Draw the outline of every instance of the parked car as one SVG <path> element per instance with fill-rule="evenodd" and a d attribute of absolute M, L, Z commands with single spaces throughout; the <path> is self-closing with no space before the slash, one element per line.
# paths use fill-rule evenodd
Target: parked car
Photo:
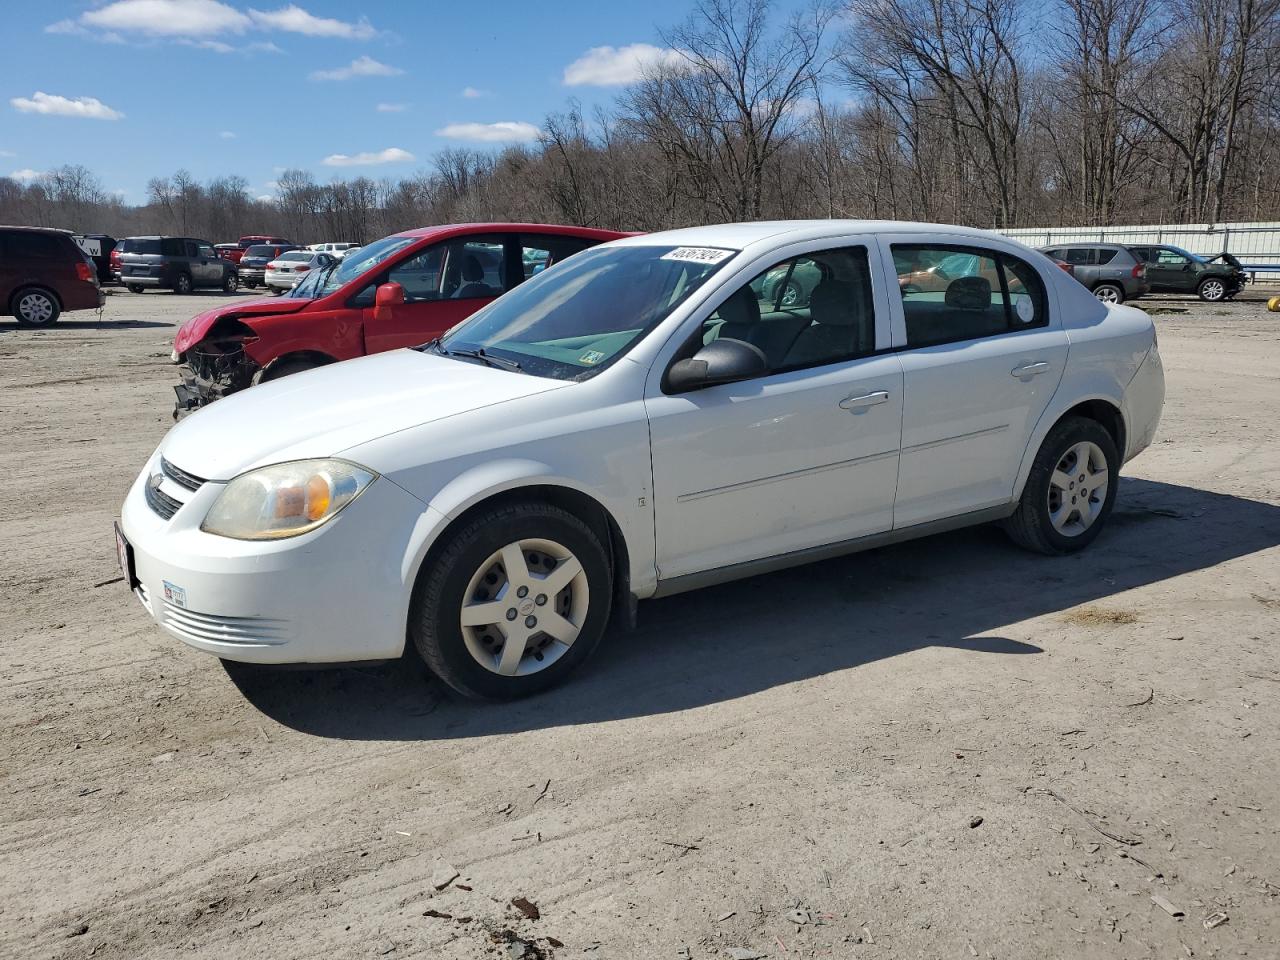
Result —
<path fill-rule="evenodd" d="M 180 294 L 187 294 L 201 288 L 212 288 L 234 293 L 239 285 L 236 267 L 217 255 L 209 242 L 194 238 L 150 236 L 125 238 L 118 243 L 120 271 L 119 279 L 131 293 L 141 293 L 148 289 L 167 289 Z"/>
<path fill-rule="evenodd" d="M 184 366 L 177 394 L 176 416 L 262 380 L 273 380 L 305 369 L 376 352 L 422 343 L 457 323 L 527 276 L 524 257 L 532 249 L 547 262 L 557 262 L 594 244 L 624 236 L 615 232 L 572 227 L 525 224 L 474 224 L 420 229 L 395 235 L 360 248 L 330 268 L 315 270 L 285 298 L 242 302 L 204 312 L 183 325 L 176 336 L 173 359 Z"/>
<path fill-rule="evenodd" d="M 245 249 L 241 258 L 237 265 L 241 283 L 246 287 L 252 289 L 265 285 L 266 265 L 287 252 L 300 249 L 294 244 L 256 244 Z"/>
<path fill-rule="evenodd" d="M 1194 293 L 1207 302 L 1227 301 L 1237 295 L 1248 282 L 1248 276 L 1240 267 L 1239 261 L 1232 258 L 1221 263 L 1213 262 L 1175 246 L 1139 244 L 1128 248 L 1136 258 L 1144 262 L 1151 293 Z"/>
<path fill-rule="evenodd" d="M 1139 298 L 1150 291 L 1146 264 L 1124 245 L 1110 243 L 1074 243 L 1040 249 L 1047 255 L 1072 266 L 1076 278 L 1095 294 L 1095 298 L 1108 303 L 1121 303 Z"/>
<path fill-rule="evenodd" d="M 34 227 L 0 226 L 0 315 L 12 316 L 23 326 L 44 326 L 54 323 L 62 312 L 100 308 L 104 302 L 95 266 L 77 244 L 70 231 Z"/>
<path fill-rule="evenodd" d="M 253 234 L 247 237 L 242 237 L 235 243 L 218 243 L 219 256 L 231 261 L 235 264 L 239 264 L 246 250 L 251 247 L 260 246 L 264 243 L 274 247 L 281 247 L 296 248 L 297 244 L 291 243 L 282 237 L 269 237 L 264 234 Z"/>
<path fill-rule="evenodd" d="M 326 242 L 308 245 L 307 249 L 317 252 L 327 253 L 338 259 L 345 257 L 349 252 L 360 248 L 360 244 L 349 242 Z"/>
<path fill-rule="evenodd" d="M 587 250 L 537 275 L 428 344 L 319 369 L 231 397 L 174 427 L 144 467 L 123 503 L 117 546 L 128 583 L 163 629 L 194 648 L 231 660 L 275 663 L 397 658 L 410 642 L 434 672 L 460 694 L 501 700 L 533 693 L 559 682 L 590 655 L 614 613 L 631 620 L 637 601 L 972 524 L 1000 520 L 1017 544 L 1047 555 L 1077 552 L 1099 536 L 1116 501 L 1121 465 L 1150 445 L 1163 407 L 1163 374 L 1152 320 L 1135 308 L 1103 304 L 1041 254 L 988 232 L 927 224 L 814 221 L 721 225 L 629 238 Z M 885 265 L 936 261 L 961 250 L 979 261 L 939 291 L 905 292 Z M 760 275 L 795 264 L 823 274 L 805 309 L 777 309 L 756 292 Z M 1062 576 L 1091 575 L 1064 565 Z"/>
<path fill-rule="evenodd" d="M 277 295 L 296 286 L 311 270 L 326 267 L 336 262 L 338 258 L 331 254 L 306 250 L 295 250 L 284 253 L 266 265 L 264 279 L 266 287 Z"/>

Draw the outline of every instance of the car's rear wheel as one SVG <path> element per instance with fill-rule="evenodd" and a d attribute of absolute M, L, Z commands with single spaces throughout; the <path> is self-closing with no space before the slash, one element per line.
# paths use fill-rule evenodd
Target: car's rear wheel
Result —
<path fill-rule="evenodd" d="M 126 284 L 126 288 L 130 293 L 139 294 L 143 293 L 145 289 L 142 285 L 134 284 Z"/>
<path fill-rule="evenodd" d="M 1112 508 L 1116 494 L 1120 458 L 1110 433 L 1095 421 L 1081 417 L 1068 417 L 1053 428 L 1039 450 L 1015 512 L 1004 524 L 1013 541 L 1027 549 L 1046 554 L 1064 554 L 1083 549 L 1098 535 Z"/>
<path fill-rule="evenodd" d="M 1119 285 L 1108 283 L 1103 283 L 1096 286 L 1093 291 L 1095 297 L 1101 302 L 1109 304 L 1122 304 L 1125 299 L 1124 291 Z"/>
<path fill-rule="evenodd" d="M 1220 279 L 1211 277 L 1201 282 L 1198 288 L 1198 294 L 1201 299 L 1208 302 L 1219 302 L 1226 297 L 1227 290 L 1225 282 Z"/>
<path fill-rule="evenodd" d="M 190 294 L 193 289 L 191 277 L 185 273 L 180 273 L 174 278 L 173 292 L 177 294 Z"/>
<path fill-rule="evenodd" d="M 449 535 L 425 567 L 417 585 L 410 614 L 410 636 L 428 667 L 456 692 L 474 699 L 508 700 L 535 694 L 560 682 L 597 648 L 608 620 L 612 594 L 612 574 L 607 550 L 589 524 L 563 509 L 541 502 L 515 502 L 482 511 Z"/>
<path fill-rule="evenodd" d="M 231 294 L 236 293 L 239 285 L 238 276 L 234 271 L 229 271 L 224 279 L 223 286 L 224 292 Z"/>
<path fill-rule="evenodd" d="M 28 288 L 17 292 L 11 304 L 11 312 L 21 326 L 38 327 L 50 325 L 56 321 L 60 313 L 60 306 L 55 295 L 46 290 L 38 288 Z"/>

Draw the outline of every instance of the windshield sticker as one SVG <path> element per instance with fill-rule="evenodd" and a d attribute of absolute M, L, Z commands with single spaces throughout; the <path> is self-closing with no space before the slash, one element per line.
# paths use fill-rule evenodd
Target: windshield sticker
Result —
<path fill-rule="evenodd" d="M 1023 323 L 1031 323 L 1034 319 L 1034 306 L 1029 298 L 1021 298 L 1016 301 L 1016 309 L 1018 316 Z"/>
<path fill-rule="evenodd" d="M 715 248 L 695 247 L 679 247 L 663 255 L 660 259 L 667 260 L 688 261 L 707 264 L 716 264 L 733 255 L 735 251 Z"/>
<path fill-rule="evenodd" d="M 587 365 L 593 365 L 598 363 L 605 359 L 605 354 L 601 352 L 592 350 L 579 357 L 578 362 Z"/>

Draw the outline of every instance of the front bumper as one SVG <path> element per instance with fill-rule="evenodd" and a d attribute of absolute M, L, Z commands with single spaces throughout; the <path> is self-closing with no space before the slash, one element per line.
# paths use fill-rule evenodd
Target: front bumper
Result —
<path fill-rule="evenodd" d="M 403 653 L 410 593 L 404 553 L 407 535 L 429 508 L 392 482 L 382 477 L 333 520 L 311 533 L 280 541 L 241 541 L 204 533 L 198 526 L 226 484 L 206 481 L 193 492 L 165 476 L 158 490 L 168 499 L 183 501 L 169 520 L 160 515 L 147 503 L 146 488 L 150 475 L 161 472 L 158 452 L 131 488 L 122 508 L 120 526 L 132 550 L 137 583 L 134 591 L 159 627 L 189 646 L 228 660 L 255 663 L 325 663 L 396 658 Z"/>

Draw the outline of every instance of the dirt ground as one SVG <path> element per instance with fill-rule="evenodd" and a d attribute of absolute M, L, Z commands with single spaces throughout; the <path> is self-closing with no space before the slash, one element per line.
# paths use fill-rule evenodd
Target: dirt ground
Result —
<path fill-rule="evenodd" d="M 1280 319 L 1257 300 L 1216 306 L 1154 297 L 1169 401 L 1156 444 L 1128 467 L 1110 527 L 1089 551 L 1063 560 L 1023 554 L 993 528 L 958 533 L 643 605 L 638 633 L 610 637 L 588 668 L 561 690 L 512 706 L 474 705 L 449 698 L 413 664 L 313 672 L 228 669 L 163 634 L 118 581 L 110 526 L 127 486 L 169 426 L 174 371 L 167 361 L 175 325 L 217 297 L 114 293 L 101 316 L 74 314 L 44 333 L 0 323 L 0 551 L 0 724 L 0 956 L 25 958 L 326 957 L 842 958 L 1275 957 L 1280 953 Z"/>

